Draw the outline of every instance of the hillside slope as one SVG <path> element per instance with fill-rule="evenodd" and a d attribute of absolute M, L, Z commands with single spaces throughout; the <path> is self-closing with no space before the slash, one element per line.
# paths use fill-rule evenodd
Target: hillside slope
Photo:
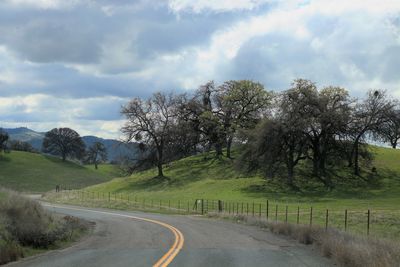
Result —
<path fill-rule="evenodd" d="M 157 170 L 150 170 L 138 173 L 126 178 L 117 178 L 102 184 L 91 186 L 86 190 L 120 193 L 131 193 L 139 198 L 181 200 L 189 200 L 201 198 L 210 199 L 220 199 L 230 201 L 263 201 L 267 199 L 280 202 L 301 203 L 312 203 L 322 206 L 338 206 L 342 207 L 358 205 L 365 207 L 377 206 L 381 208 L 392 207 L 400 203 L 400 150 L 374 147 L 375 159 L 372 165 L 377 167 L 378 173 L 373 175 L 369 171 L 373 166 L 366 166 L 363 179 L 352 176 L 351 170 L 344 168 L 337 172 L 340 176 L 335 177 L 337 186 L 331 191 L 327 189 L 308 175 L 299 173 L 297 185 L 300 187 L 300 191 L 291 190 L 279 181 L 265 179 L 259 176 L 253 176 L 241 174 L 235 170 L 233 161 L 225 158 L 218 160 L 213 158 L 213 154 L 198 155 L 176 161 L 165 168 L 165 173 L 169 180 L 162 180 L 155 178 Z"/>
<path fill-rule="evenodd" d="M 8 154 L 0 154 L 0 186 L 20 191 L 35 192 L 44 192 L 54 189 L 56 185 L 65 185 L 72 188 L 80 188 L 91 185 L 108 181 L 113 176 L 113 172 L 100 170 L 96 171 L 90 167 L 81 166 L 71 162 L 62 162 L 60 159 L 39 154 L 15 151 Z"/>

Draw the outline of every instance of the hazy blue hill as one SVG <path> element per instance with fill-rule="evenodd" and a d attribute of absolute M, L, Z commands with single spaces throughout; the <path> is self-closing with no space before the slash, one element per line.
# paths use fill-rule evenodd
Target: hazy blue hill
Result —
<path fill-rule="evenodd" d="M 91 146 L 95 142 L 100 142 L 104 144 L 107 149 L 108 153 L 108 159 L 111 161 L 115 161 L 123 157 L 128 156 L 132 157 L 135 156 L 137 149 L 137 144 L 133 143 L 129 144 L 124 143 L 120 141 L 112 139 L 105 139 L 94 136 L 83 136 L 82 138 L 86 145 L 87 146 Z M 36 150 L 40 151 L 42 146 L 43 139 L 46 133 L 41 132 L 37 132 L 25 127 L 20 127 L 18 128 L 14 128 L 4 129 L 9 135 L 11 140 L 17 140 L 30 143 Z"/>

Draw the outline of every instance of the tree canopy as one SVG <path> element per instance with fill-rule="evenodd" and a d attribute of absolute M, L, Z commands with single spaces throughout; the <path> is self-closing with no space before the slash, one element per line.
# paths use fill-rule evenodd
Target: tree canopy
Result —
<path fill-rule="evenodd" d="M 82 159 L 85 153 L 85 145 L 82 139 L 79 134 L 75 131 L 69 128 L 54 128 L 45 134 L 42 146 L 42 152 L 60 156 L 64 162 L 68 157 L 72 159 Z"/>

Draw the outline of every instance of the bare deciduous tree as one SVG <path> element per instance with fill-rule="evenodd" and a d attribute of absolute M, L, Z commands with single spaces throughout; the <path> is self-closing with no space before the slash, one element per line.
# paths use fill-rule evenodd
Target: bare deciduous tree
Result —
<path fill-rule="evenodd" d="M 107 159 L 107 150 L 105 146 L 100 142 L 96 142 L 91 146 L 89 147 L 87 152 L 86 153 L 86 161 L 90 164 L 94 164 L 96 170 L 97 168 L 98 170 L 98 164 L 99 164 L 106 161 Z"/>
<path fill-rule="evenodd" d="M 127 141 L 131 141 L 135 140 L 143 143 L 150 147 L 154 147 L 157 155 L 157 160 L 158 176 L 163 177 L 164 150 L 169 133 L 175 122 L 176 118 L 176 98 L 172 93 L 167 95 L 159 92 L 152 95 L 149 99 L 145 100 L 138 98 L 132 99 L 127 105 L 122 107 L 121 113 L 126 117 L 127 121 L 122 129 Z"/>

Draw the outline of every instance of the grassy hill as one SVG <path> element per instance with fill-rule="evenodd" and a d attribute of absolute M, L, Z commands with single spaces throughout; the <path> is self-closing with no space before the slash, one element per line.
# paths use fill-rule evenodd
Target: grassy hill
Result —
<path fill-rule="evenodd" d="M 280 181 L 267 179 L 262 177 L 243 174 L 237 171 L 232 160 L 225 158 L 215 160 L 213 152 L 182 159 L 165 166 L 165 174 L 169 179 L 160 179 L 155 177 L 157 173 L 155 169 L 137 173 L 129 177 L 117 178 L 107 182 L 88 187 L 83 190 L 74 194 L 48 196 L 54 201 L 81 205 L 109 207 L 125 209 L 142 208 L 146 202 L 147 208 L 157 208 L 159 204 L 175 207 L 193 207 L 194 199 L 205 199 L 207 203 L 215 203 L 215 200 L 223 200 L 226 205 L 226 209 L 239 211 L 252 214 L 253 209 L 257 215 L 261 210 L 262 216 L 266 216 L 266 202 L 269 201 L 269 212 L 271 219 L 277 216 L 278 220 L 285 221 L 285 209 L 288 209 L 288 222 L 296 222 L 298 208 L 300 212 L 299 223 L 309 223 L 310 213 L 310 207 L 313 207 L 313 224 L 325 225 L 326 212 L 329 208 L 329 225 L 344 229 L 344 212 L 348 209 L 348 230 L 359 233 L 367 233 L 367 209 L 372 210 L 370 221 L 371 225 L 371 232 L 379 236 L 400 238 L 400 150 L 377 147 L 371 147 L 376 159 L 371 163 L 363 167 L 362 178 L 352 175 L 352 170 L 344 167 L 335 171 L 331 178 L 335 181 L 336 186 L 333 190 L 329 190 L 310 176 L 306 165 L 298 170 L 297 185 L 301 190 L 291 190 Z M 372 172 L 373 166 L 377 169 L 376 173 Z"/>
<path fill-rule="evenodd" d="M 335 177 L 337 185 L 331 192 L 306 174 L 299 173 L 298 184 L 300 191 L 294 191 L 287 188 L 279 181 L 268 180 L 258 176 L 251 176 L 239 173 L 235 170 L 233 162 L 229 159 L 224 158 L 219 160 L 213 158 L 212 154 L 194 156 L 176 161 L 166 167 L 165 173 L 169 180 L 162 180 L 155 178 L 156 170 L 145 171 L 125 178 L 117 178 L 105 183 L 89 187 L 88 190 L 119 193 L 132 193 L 137 196 L 150 198 L 155 200 L 162 199 L 180 200 L 201 198 L 210 199 L 220 199 L 230 201 L 263 201 L 267 199 L 282 202 L 288 202 L 313 203 L 332 206 L 340 205 L 341 207 L 358 205 L 367 207 L 380 206 L 393 207 L 393 202 L 400 203 L 400 150 L 374 147 L 375 159 L 372 165 L 365 167 L 364 179 L 352 176 L 349 169 L 338 170 L 341 177 Z M 369 171 L 373 165 L 378 169 L 377 175 L 372 175 Z"/>
<path fill-rule="evenodd" d="M 97 171 L 91 166 L 81 166 L 71 162 L 63 162 L 58 158 L 46 156 L 39 154 L 15 151 L 7 154 L 0 154 L 0 186 L 20 191 L 33 192 L 44 192 L 54 189 L 56 185 L 65 185 L 71 188 L 80 188 L 108 181 L 113 177 L 121 174 L 111 166 L 101 166 Z"/>

